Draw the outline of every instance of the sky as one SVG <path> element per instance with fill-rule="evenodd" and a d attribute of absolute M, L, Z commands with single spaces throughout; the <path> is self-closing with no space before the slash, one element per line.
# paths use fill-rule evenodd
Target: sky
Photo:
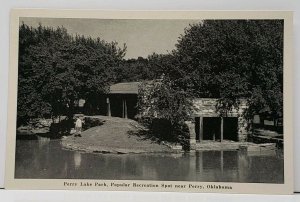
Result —
<path fill-rule="evenodd" d="M 118 42 L 119 46 L 123 47 L 124 42 L 127 46 L 127 52 L 125 58 L 129 58 L 146 57 L 154 52 L 160 54 L 167 53 L 174 49 L 180 35 L 184 33 L 184 29 L 190 25 L 188 24 L 194 24 L 200 22 L 200 20 L 171 20 L 167 19 L 157 20 L 145 19 L 147 20 L 133 19 L 90 19 L 68 18 L 20 18 L 20 23 L 24 22 L 26 24 L 30 26 L 37 27 L 40 23 L 44 26 L 55 27 L 62 26 L 66 28 L 70 34 L 76 34 L 88 36 L 95 38 L 99 37 L 108 42 L 114 41 Z"/>

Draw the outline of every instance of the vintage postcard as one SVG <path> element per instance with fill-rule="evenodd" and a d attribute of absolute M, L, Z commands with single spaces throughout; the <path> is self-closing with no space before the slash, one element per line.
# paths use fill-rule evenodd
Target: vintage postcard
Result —
<path fill-rule="evenodd" d="M 267 194 L 293 194 L 293 182 L 292 49 L 292 12 L 284 11 L 124 11 L 15 9 L 11 11 L 9 92 L 6 179 L 6 189 L 49 189 L 188 192 L 250 193 Z"/>

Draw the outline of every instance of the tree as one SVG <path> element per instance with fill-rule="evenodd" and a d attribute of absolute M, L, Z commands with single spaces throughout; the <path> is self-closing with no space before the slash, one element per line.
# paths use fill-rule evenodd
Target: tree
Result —
<path fill-rule="evenodd" d="M 173 88 L 174 84 L 170 79 L 166 77 L 162 77 L 161 79 L 145 82 L 140 86 L 138 97 L 138 104 L 139 112 L 141 116 L 140 122 L 149 128 L 149 133 L 158 138 L 162 141 L 166 140 L 172 142 L 180 143 L 187 149 L 189 146 L 188 138 L 189 140 L 189 134 L 187 126 L 185 125 L 185 121 L 190 119 L 191 112 L 192 108 L 192 104 L 191 100 L 187 95 L 187 93 L 181 90 Z"/>
<path fill-rule="evenodd" d="M 18 92 L 18 124 L 26 122 L 32 118 L 47 117 L 54 117 L 66 115 L 70 118 L 73 116 L 75 101 L 81 98 L 85 99 L 90 102 L 96 97 L 107 91 L 108 85 L 116 79 L 114 68 L 118 66 L 122 60 L 126 52 L 126 46 L 119 48 L 116 42 L 109 43 L 99 38 L 93 39 L 89 37 L 79 36 L 72 37 L 65 28 L 61 27 L 54 28 L 44 27 L 40 24 L 36 29 L 23 24 L 20 27 L 19 44 L 19 69 Z"/>
<path fill-rule="evenodd" d="M 171 79 L 175 80 L 177 86 L 195 97 L 205 97 L 220 98 L 221 102 L 224 102 L 222 106 L 229 106 L 236 105 L 239 99 L 243 98 L 247 99 L 249 107 L 247 116 L 251 117 L 253 114 L 268 110 L 275 116 L 282 114 L 283 98 L 283 20 L 205 20 L 197 24 L 193 24 L 186 28 L 185 33 L 179 39 L 176 49 L 173 53 L 175 63 L 168 72 Z"/>

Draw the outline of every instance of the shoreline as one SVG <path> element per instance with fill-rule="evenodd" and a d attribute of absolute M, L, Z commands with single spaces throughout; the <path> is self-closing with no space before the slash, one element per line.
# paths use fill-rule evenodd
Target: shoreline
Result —
<path fill-rule="evenodd" d="M 102 125 L 93 127 L 86 130 L 81 133 L 81 137 L 76 137 L 73 135 L 69 136 L 65 136 L 61 139 L 61 143 L 64 148 L 71 150 L 79 150 L 91 153 L 113 153 L 117 154 L 138 153 L 169 153 L 182 152 L 182 147 L 174 146 L 174 147 L 167 145 L 162 142 L 159 143 L 148 138 L 144 136 L 136 135 L 142 127 L 139 123 L 133 120 L 116 117 L 99 116 L 89 117 L 89 118 L 96 119 L 103 121 Z"/>
<path fill-rule="evenodd" d="M 69 150 L 72 151 L 77 151 L 86 153 L 90 153 L 109 154 L 142 154 L 149 153 L 153 154 L 158 153 L 171 153 L 169 154 L 176 153 L 184 153 L 184 151 L 182 150 L 178 151 L 174 150 L 164 150 L 148 151 L 140 149 L 132 149 L 118 148 L 114 148 L 102 146 L 94 146 L 82 147 L 82 146 L 78 144 L 74 144 L 66 143 L 65 141 L 61 140 L 61 144 L 63 149 Z"/>

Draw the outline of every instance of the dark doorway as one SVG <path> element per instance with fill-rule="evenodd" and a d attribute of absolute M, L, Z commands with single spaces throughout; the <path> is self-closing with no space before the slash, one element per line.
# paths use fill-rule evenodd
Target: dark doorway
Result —
<path fill-rule="evenodd" d="M 111 94 L 110 97 L 110 102 L 111 116 L 125 118 L 125 113 L 127 113 L 127 118 L 132 119 L 134 119 L 137 114 L 137 107 L 136 109 L 137 103 L 137 95 L 133 94 Z M 125 106 L 126 104 L 126 108 Z"/>
<path fill-rule="evenodd" d="M 117 94 L 115 95 L 110 95 L 110 104 L 111 112 L 111 116 L 116 117 L 121 117 L 122 119 L 122 109 L 123 105 L 122 100 L 122 95 Z"/>
<path fill-rule="evenodd" d="M 219 117 L 203 117 L 203 139 L 206 140 L 220 140 L 221 134 L 221 118 Z"/>
<path fill-rule="evenodd" d="M 237 141 L 238 139 L 238 118 L 236 117 L 224 117 L 223 120 L 224 122 L 223 127 L 223 138 L 229 140 Z"/>
<path fill-rule="evenodd" d="M 137 95 L 127 95 L 126 97 L 127 111 L 127 115 L 128 113 L 127 117 L 130 119 L 135 119 L 137 114 Z"/>
<path fill-rule="evenodd" d="M 199 141 L 200 139 L 200 117 L 195 117 L 195 126 L 196 140 Z"/>

